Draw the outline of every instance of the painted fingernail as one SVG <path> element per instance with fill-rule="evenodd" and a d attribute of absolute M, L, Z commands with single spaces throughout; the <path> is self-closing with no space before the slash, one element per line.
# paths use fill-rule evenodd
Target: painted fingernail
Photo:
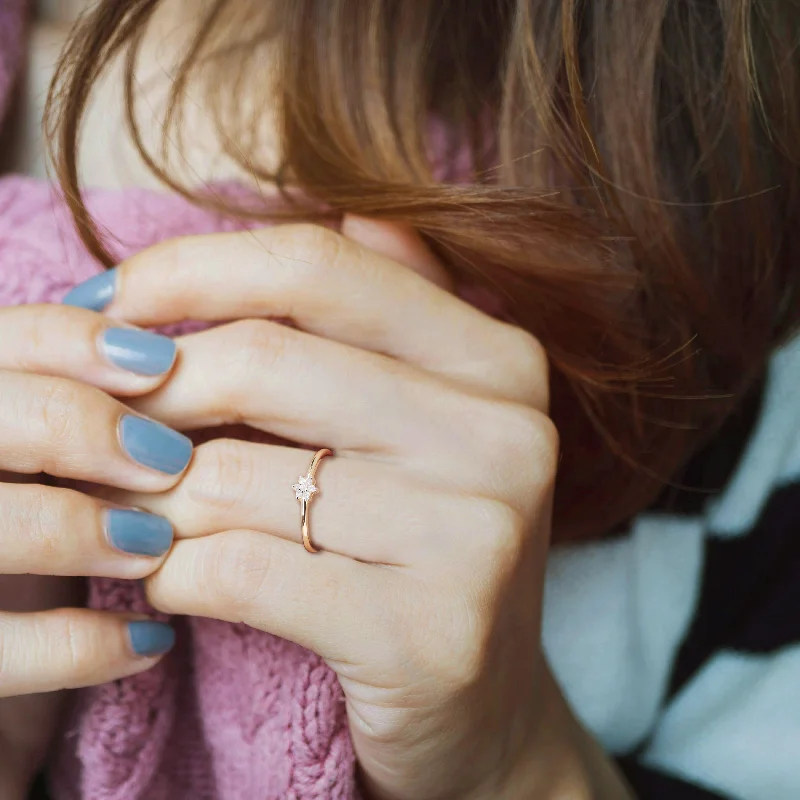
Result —
<path fill-rule="evenodd" d="M 173 527 L 168 520 L 160 516 L 132 509 L 111 509 L 107 511 L 106 528 L 109 541 L 114 548 L 128 554 L 157 557 L 162 555 L 170 549 L 173 539 Z"/>
<path fill-rule="evenodd" d="M 116 281 L 116 269 L 111 269 L 94 276 L 75 287 L 64 297 L 62 304 L 80 307 L 94 311 L 102 311 L 109 305 L 114 296 Z"/>
<path fill-rule="evenodd" d="M 164 374 L 172 368 L 176 355 L 176 343 L 168 337 L 146 331 L 120 328 L 111 328 L 104 332 L 101 342 L 101 348 L 106 357 L 115 365 L 125 370 L 144 376 L 155 376 Z"/>
<path fill-rule="evenodd" d="M 175 643 L 175 632 L 169 625 L 151 620 L 137 620 L 129 622 L 128 629 L 131 647 L 136 655 L 146 657 L 161 655 L 171 650 Z"/>
<path fill-rule="evenodd" d="M 138 463 L 167 474 L 175 475 L 183 471 L 188 464 L 192 454 L 193 445 L 189 438 L 157 422 L 132 415 L 127 415 L 122 418 L 119 429 L 121 444 L 130 457 Z"/>

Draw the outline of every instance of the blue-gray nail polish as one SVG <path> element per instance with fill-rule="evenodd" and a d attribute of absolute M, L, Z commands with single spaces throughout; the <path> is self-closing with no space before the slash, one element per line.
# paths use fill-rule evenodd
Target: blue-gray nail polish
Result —
<path fill-rule="evenodd" d="M 119 427 L 121 444 L 130 457 L 138 463 L 167 474 L 174 475 L 182 472 L 188 464 L 192 454 L 193 445 L 189 438 L 155 421 L 127 414 L 122 419 Z"/>
<path fill-rule="evenodd" d="M 110 303 L 114 296 L 116 281 L 116 269 L 111 269 L 94 276 L 75 287 L 67 293 L 62 302 L 63 304 L 80 307 L 94 311 L 103 311 Z"/>
<path fill-rule="evenodd" d="M 121 328 L 106 329 L 102 337 L 102 349 L 107 358 L 115 365 L 125 370 L 144 376 L 155 376 L 163 374 L 170 370 L 175 360 L 176 352 L 175 342 L 168 337 L 146 331 Z"/>
<path fill-rule="evenodd" d="M 131 647 L 136 655 L 146 657 L 161 655 L 171 650 L 175 643 L 175 632 L 169 625 L 151 620 L 136 620 L 129 623 L 128 628 Z"/>
<path fill-rule="evenodd" d="M 113 547 L 128 554 L 157 557 L 163 555 L 170 549 L 173 539 L 173 527 L 168 520 L 160 516 L 132 509 L 109 509 L 107 513 L 106 528 L 108 538 Z"/>

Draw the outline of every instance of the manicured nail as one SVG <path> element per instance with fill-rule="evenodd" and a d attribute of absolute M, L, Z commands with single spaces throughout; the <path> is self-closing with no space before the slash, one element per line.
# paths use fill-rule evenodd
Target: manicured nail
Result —
<path fill-rule="evenodd" d="M 94 276 L 75 287 L 63 298 L 63 304 L 80 307 L 94 311 L 102 311 L 109 305 L 114 296 L 116 280 L 116 269 L 111 269 Z"/>
<path fill-rule="evenodd" d="M 146 331 L 121 328 L 106 329 L 102 337 L 101 348 L 107 358 L 118 367 L 140 375 L 149 376 L 161 375 L 169 371 L 174 364 L 176 353 L 176 346 L 174 341 L 168 337 Z"/>
<path fill-rule="evenodd" d="M 169 625 L 151 620 L 137 620 L 129 622 L 128 627 L 131 647 L 136 655 L 146 657 L 161 655 L 171 650 L 175 643 L 175 632 Z"/>
<path fill-rule="evenodd" d="M 192 454 L 193 445 L 189 438 L 157 422 L 132 415 L 127 415 L 122 418 L 119 429 L 121 444 L 130 457 L 138 463 L 167 474 L 174 475 L 183 471 L 188 464 Z"/>
<path fill-rule="evenodd" d="M 160 516 L 132 509 L 111 509 L 107 511 L 106 528 L 108 538 L 113 547 L 128 554 L 157 557 L 162 555 L 170 549 L 173 539 L 173 527 L 168 520 Z"/>

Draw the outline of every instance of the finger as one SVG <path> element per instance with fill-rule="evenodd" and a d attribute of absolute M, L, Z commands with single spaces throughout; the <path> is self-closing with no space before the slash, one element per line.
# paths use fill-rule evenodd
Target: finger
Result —
<path fill-rule="evenodd" d="M 149 396 L 132 401 L 135 408 L 166 423 L 187 429 L 241 422 L 294 442 L 334 449 L 338 455 L 391 463 L 426 480 L 435 478 L 437 486 L 505 498 L 514 493 L 526 503 L 538 481 L 547 478 L 557 446 L 556 432 L 546 415 L 520 405 L 500 402 L 473 395 L 402 363 L 263 320 L 245 320 L 198 333 L 179 340 L 183 357 L 169 383 Z M 484 468 L 475 470 L 476 460 Z"/>
<path fill-rule="evenodd" d="M 414 229 L 406 225 L 371 219 L 365 217 L 348 214 L 344 216 L 341 228 L 342 235 L 366 248 L 410 269 L 441 288 L 453 292 L 453 282 L 442 263 L 433 253 Z"/>
<path fill-rule="evenodd" d="M 310 502 L 310 532 L 315 547 L 366 562 L 399 566 L 477 558 L 484 531 L 495 528 L 491 518 L 506 512 L 495 502 L 448 493 L 414 482 L 383 464 L 332 457 L 321 460 L 316 477 L 317 491 Z M 111 492 L 110 499 L 156 513 L 173 521 L 178 538 L 195 538 L 231 529 L 245 529 L 265 532 L 301 546 L 300 507 L 292 484 L 307 473 L 314 452 L 299 449 L 220 439 L 201 444 L 183 480 L 169 492 L 149 495 Z"/>
<path fill-rule="evenodd" d="M 129 508 L 111 508 L 82 493 L 73 490 L 43 486 L 0 484 L 0 573 L 75 576 L 97 576 L 138 579 L 154 571 L 172 544 L 173 534 L 172 525 L 162 517 Z"/>
<path fill-rule="evenodd" d="M 244 320 L 180 338 L 182 358 L 169 383 L 154 393 L 134 401 L 133 406 L 145 414 L 186 430 L 242 422 L 296 442 L 315 443 L 352 452 L 388 454 L 405 453 L 441 436 L 456 407 L 467 402 L 457 398 L 457 390 L 401 363 L 264 320 Z"/>
<path fill-rule="evenodd" d="M 85 609 L 59 609 L 25 614 L 0 612 L 0 697 L 5 697 L 83 687 L 108 682 L 141 672 L 152 667 L 174 644 L 174 634 L 169 626 L 156 622 Z"/>
<path fill-rule="evenodd" d="M 102 285 L 108 315 L 147 327 L 186 319 L 223 320 L 247 317 L 290 318 L 300 329 L 359 348 L 385 354 L 497 397 L 533 403 L 540 408 L 546 408 L 546 356 L 537 341 L 521 330 L 491 318 L 404 266 L 324 227 L 307 224 L 277 226 L 270 229 L 174 239 L 140 253 L 121 265 Z M 83 290 L 85 302 L 97 305 L 91 291 Z M 108 291 L 108 279 L 114 282 L 113 300 Z"/>
<path fill-rule="evenodd" d="M 170 338 L 128 326 L 123 327 L 98 314 L 67 306 L 38 305 L 7 308 L 0 313 L 0 369 L 15 370 L 82 381 L 114 394 L 128 396 L 146 393 L 157 387 L 168 377 L 176 358 L 176 345 Z"/>
<path fill-rule="evenodd" d="M 195 615 L 246 624 L 300 644 L 329 659 L 375 658 L 373 641 L 382 641 L 377 632 L 383 627 L 382 612 L 393 604 L 393 596 L 401 591 L 400 575 L 391 568 L 364 564 L 330 553 L 309 554 L 300 546 L 269 535 L 252 531 L 229 531 L 202 538 L 178 541 L 160 570 L 145 580 L 148 600 L 155 607 L 168 613 Z"/>
<path fill-rule="evenodd" d="M 96 388 L 68 380 L 0 370 L 0 470 L 31 474 L 43 472 L 60 477 L 87 481 L 147 492 L 165 490 L 176 482 L 190 460 L 193 445 L 188 438 L 161 424 L 134 414 L 120 403 Z"/>

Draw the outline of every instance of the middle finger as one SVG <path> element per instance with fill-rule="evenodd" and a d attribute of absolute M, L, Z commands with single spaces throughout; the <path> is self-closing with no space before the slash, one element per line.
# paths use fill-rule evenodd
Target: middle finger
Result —
<path fill-rule="evenodd" d="M 131 403 L 138 410 L 169 425 L 188 430 L 242 422 L 285 439 L 309 445 L 320 444 L 343 452 L 375 455 L 389 460 L 414 453 L 451 452 L 453 414 L 468 423 L 466 416 L 487 404 L 425 373 L 388 358 L 320 338 L 277 323 L 260 320 L 242 320 L 179 339 L 181 358 L 170 381 L 157 391 Z"/>

